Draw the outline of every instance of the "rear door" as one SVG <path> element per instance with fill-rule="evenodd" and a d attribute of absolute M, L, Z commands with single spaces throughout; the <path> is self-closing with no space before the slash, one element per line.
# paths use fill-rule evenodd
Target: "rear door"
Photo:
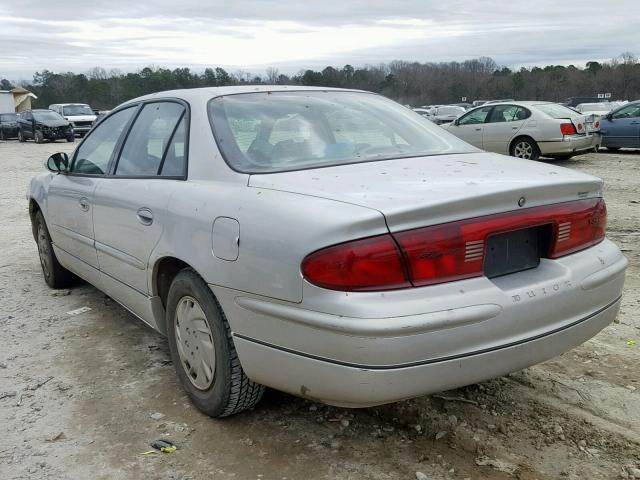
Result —
<path fill-rule="evenodd" d="M 628 148 L 640 148 L 640 104 L 632 104 L 624 107 L 612 113 L 610 120 L 603 118 L 601 121 L 601 132 L 604 137 L 603 144 L 605 146 Z"/>
<path fill-rule="evenodd" d="M 24 113 L 23 122 L 21 122 L 21 127 L 24 137 L 29 138 L 33 137 L 34 130 L 33 125 L 34 127 L 34 118 L 32 112 L 28 111 Z"/>
<path fill-rule="evenodd" d="M 94 228 L 97 253 L 101 272 L 142 294 L 150 292 L 147 277 L 148 260 L 164 229 L 167 219 L 166 213 L 170 198 L 175 187 L 186 178 L 186 169 L 188 114 L 187 105 L 177 101 L 168 100 L 151 102 L 143 105 L 123 143 L 117 160 L 113 162 L 110 175 L 100 180 L 95 193 Z"/>
<path fill-rule="evenodd" d="M 531 113 L 528 109 L 514 105 L 497 105 L 493 109 L 484 126 L 483 137 L 483 148 L 484 150 L 508 155 L 510 142 L 525 123 L 527 118 L 531 117 Z"/>
<path fill-rule="evenodd" d="M 485 123 L 493 107 L 491 105 L 486 107 L 482 107 L 471 111 L 459 118 L 457 122 L 452 123 L 447 129 L 452 133 L 468 143 L 482 149 L 483 147 L 483 131 Z"/>
<path fill-rule="evenodd" d="M 98 270 L 98 264 L 94 240 L 93 215 L 94 211 L 93 204 L 94 192 L 98 180 L 104 176 L 121 135 L 132 116 L 135 106 L 115 113 L 108 118 L 86 138 L 78 148 L 72 158 L 69 173 L 55 175 L 50 184 L 47 197 L 47 211 L 46 220 L 55 246 L 63 250 L 77 260 Z"/>

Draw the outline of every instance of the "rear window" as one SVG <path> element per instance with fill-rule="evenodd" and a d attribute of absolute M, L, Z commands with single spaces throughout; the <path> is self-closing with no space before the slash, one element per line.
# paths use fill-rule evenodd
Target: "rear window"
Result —
<path fill-rule="evenodd" d="M 10 113 L 8 114 L 1 114 L 0 117 L 0 121 L 7 122 L 12 122 L 17 121 L 18 115 L 16 114 Z"/>
<path fill-rule="evenodd" d="M 240 94 L 218 97 L 209 101 L 209 115 L 215 137 L 224 158 L 234 170 L 250 173 L 267 173 L 337 165 L 341 164 L 441 154 L 470 153 L 477 150 L 408 109 L 378 95 L 356 92 L 316 91 L 268 92 Z"/>
<path fill-rule="evenodd" d="M 562 105 L 558 104 L 550 103 L 545 104 L 538 104 L 534 105 L 536 108 L 552 118 L 557 119 L 567 118 L 571 118 L 575 117 L 579 115 L 577 112 Z"/>

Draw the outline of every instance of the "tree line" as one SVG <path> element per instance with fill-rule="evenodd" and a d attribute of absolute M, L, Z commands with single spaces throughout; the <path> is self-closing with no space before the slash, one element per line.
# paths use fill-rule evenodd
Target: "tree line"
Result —
<path fill-rule="evenodd" d="M 171 89 L 239 85 L 266 84 L 322 86 L 361 89 L 380 93 L 401 103 L 414 106 L 461 102 L 464 96 L 467 100 L 511 98 L 522 100 L 544 100 L 560 102 L 571 96 L 590 96 L 600 93 L 611 93 L 613 99 L 640 99 L 640 64 L 637 57 L 629 52 L 607 62 L 588 61 L 585 67 L 552 65 L 514 70 L 499 66 L 493 59 L 485 57 L 459 62 L 424 63 L 403 61 L 357 68 L 347 64 L 340 68 L 329 66 L 319 71 L 308 69 L 293 75 L 285 75 L 275 68 L 268 68 L 263 75 L 256 75 L 246 71 L 228 72 L 222 67 L 207 68 L 200 73 L 187 68 L 171 69 L 151 66 L 129 73 L 96 67 L 85 73 L 55 73 L 48 70 L 35 73 L 32 82 L 19 82 L 21 86 L 35 93 L 38 97 L 33 107 L 45 108 L 51 103 L 86 102 L 96 109 L 110 109 L 127 100 L 150 93 Z M 5 79 L 0 79 L 0 89 L 10 89 L 15 85 Z"/>

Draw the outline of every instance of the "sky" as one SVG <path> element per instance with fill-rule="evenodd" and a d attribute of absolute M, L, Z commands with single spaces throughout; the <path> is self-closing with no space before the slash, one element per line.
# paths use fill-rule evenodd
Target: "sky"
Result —
<path fill-rule="evenodd" d="M 84 72 L 93 67 L 134 71 L 149 65 L 173 68 L 184 67 L 201 70 L 209 66 L 221 66 L 232 72 L 243 70 L 259 73 L 272 66 L 289 75 L 302 69 L 349 64 L 356 66 L 402 60 L 425 62 L 458 61 L 485 56 L 492 57 L 499 65 L 513 67 L 554 64 L 584 65 L 589 60 L 608 60 L 625 52 L 640 54 L 640 0 L 583 0 L 572 2 L 557 0 L 300 0 L 215 0 L 206 2 L 191 0 L 143 0 L 77 1 L 9 0 L 0 2 L 0 77 L 15 80 L 31 79 L 34 72 L 42 70 Z"/>

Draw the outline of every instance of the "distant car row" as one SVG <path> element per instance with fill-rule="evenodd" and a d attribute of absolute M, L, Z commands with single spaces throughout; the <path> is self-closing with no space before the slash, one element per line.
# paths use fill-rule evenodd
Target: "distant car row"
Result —
<path fill-rule="evenodd" d="M 456 105 L 440 106 L 425 106 L 413 110 L 462 139 L 484 150 L 534 160 L 542 156 L 560 159 L 565 159 L 605 147 L 611 150 L 622 148 L 640 148 L 640 102 L 608 102 L 582 103 L 572 108 L 556 103 L 536 101 L 522 102 L 504 101 L 477 101 L 483 104 L 468 110 Z"/>
<path fill-rule="evenodd" d="M 98 120 L 105 113 L 101 112 L 95 113 L 87 104 L 51 104 L 48 109 L 34 109 L 18 113 L 0 113 L 0 140 L 15 138 L 22 142 L 32 139 L 37 143 L 62 139 L 73 142 L 76 135 L 82 137 L 91 130 Z"/>

